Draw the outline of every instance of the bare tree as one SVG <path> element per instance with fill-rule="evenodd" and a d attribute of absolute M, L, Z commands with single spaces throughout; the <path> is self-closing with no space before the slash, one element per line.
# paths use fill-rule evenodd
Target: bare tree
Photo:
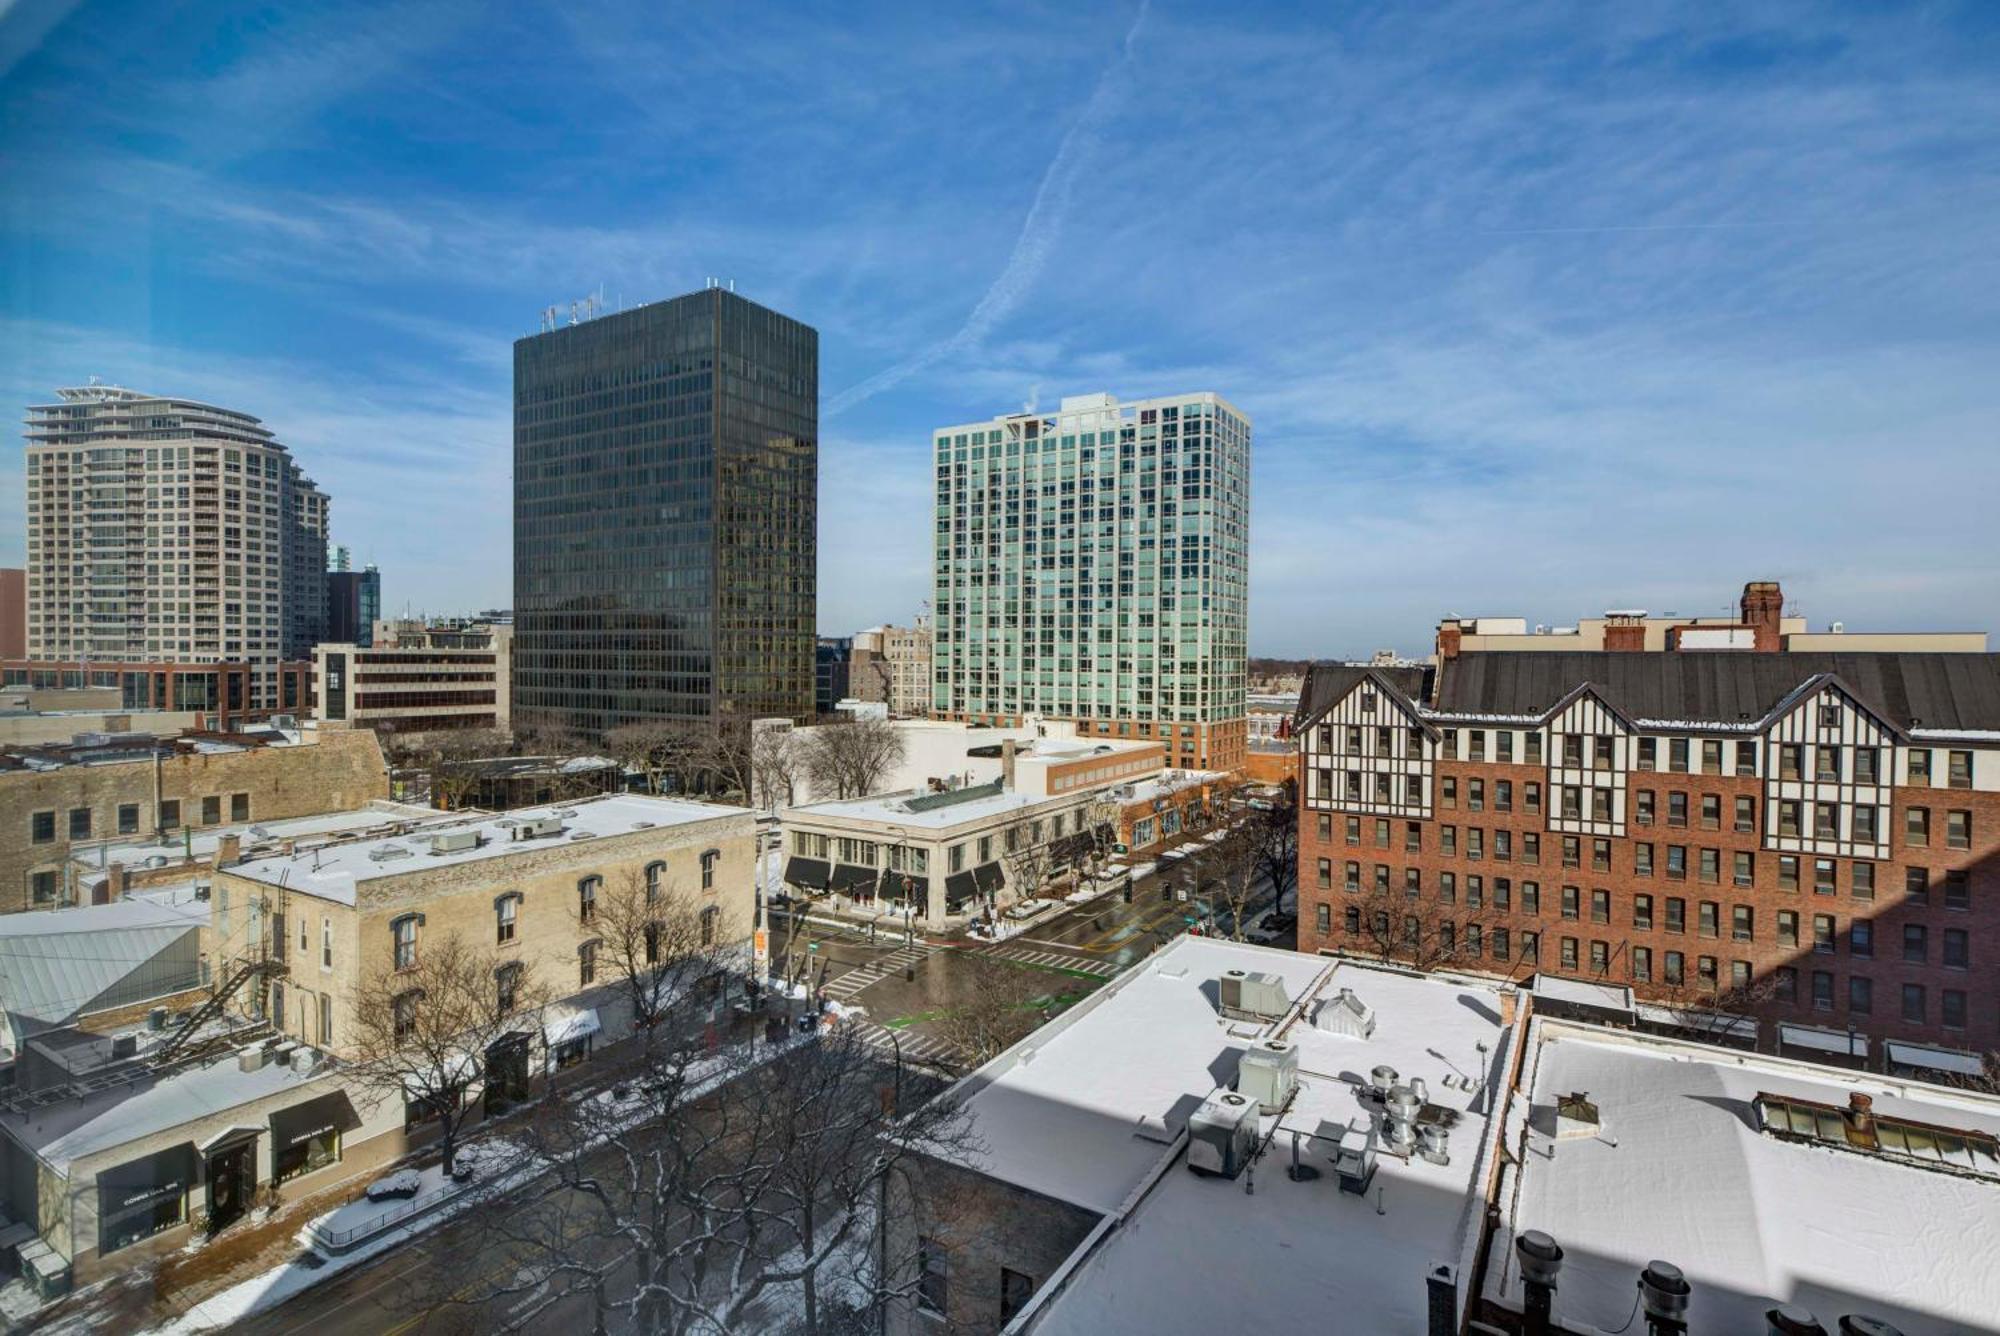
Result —
<path fill-rule="evenodd" d="M 754 799 L 758 807 L 773 811 L 780 807 L 790 807 L 796 800 L 798 785 L 808 774 L 809 750 L 791 730 L 786 728 L 765 728 L 754 734 L 751 752 Z"/>
<path fill-rule="evenodd" d="M 979 957 L 977 967 L 965 972 L 964 993 L 931 1022 L 932 1033 L 950 1045 L 961 1065 L 967 1069 L 980 1066 L 1035 1030 L 1042 1023 L 1051 975 Z"/>
<path fill-rule="evenodd" d="M 418 942 L 402 968 L 382 967 L 364 977 L 356 998 L 353 1078 L 360 1084 L 419 1106 L 439 1130 L 445 1173 L 451 1174 L 463 1127 L 473 1111 L 467 1094 L 482 1081 L 482 1064 L 493 1045 L 532 1020 L 547 997 L 527 964 L 473 948 L 454 932 Z"/>
<path fill-rule="evenodd" d="M 710 782 L 711 790 L 720 795 L 740 795 L 747 799 L 752 792 L 755 770 L 754 735 L 750 720 L 725 718 L 703 734 L 697 753 L 702 770 Z"/>
<path fill-rule="evenodd" d="M 834 799 L 860 797 L 876 792 L 905 755 L 905 743 L 902 733 L 889 721 L 873 719 L 824 724 L 813 728 L 806 746 L 806 765 L 816 797 L 824 797 L 830 792 Z"/>
<path fill-rule="evenodd" d="M 719 926 L 720 910 L 673 883 L 661 867 L 651 873 L 633 868 L 615 883 L 597 890 L 586 912 L 580 900 L 571 913 L 598 942 L 598 959 L 630 1003 L 634 1028 L 644 1049 L 652 1046 L 656 1032 L 697 990 L 710 989 L 729 972 L 733 954 Z"/>
<path fill-rule="evenodd" d="M 1039 896 L 1053 870 L 1055 850 L 1050 828 L 1053 818 L 1023 816 L 1008 825 L 1002 833 L 1002 858 L 1017 901 Z M 987 899 L 989 911 L 996 907 L 996 895 L 990 893 Z"/>
<path fill-rule="evenodd" d="M 1358 909 L 1357 944 L 1387 962 L 1405 964 L 1421 970 L 1467 967 L 1491 971 L 1489 948 L 1495 930 L 1510 931 L 1512 926 L 1506 916 L 1487 907 L 1401 899 L 1379 892 L 1362 904 L 1348 908 Z M 1509 973 L 1527 968 L 1531 962 L 1509 949 Z"/>
<path fill-rule="evenodd" d="M 1282 906 L 1285 895 L 1295 888 L 1298 868 L 1298 813 L 1294 783 L 1287 780 L 1283 797 L 1268 811 L 1251 811 L 1248 821 L 1255 834 L 1257 860 L 1263 875 L 1272 885 L 1276 904 Z"/>
<path fill-rule="evenodd" d="M 686 724 L 662 720 L 640 720 L 619 725 L 607 731 L 604 737 L 605 747 L 628 770 L 636 770 L 644 775 L 647 793 L 661 793 L 669 776 L 686 781 L 701 743 L 700 729 Z"/>
<path fill-rule="evenodd" d="M 1085 832 L 1088 837 L 1088 844 L 1082 856 L 1082 870 L 1095 887 L 1105 868 L 1114 859 L 1122 807 L 1109 791 L 1102 791 L 1092 797 L 1085 807 Z"/>
<path fill-rule="evenodd" d="M 586 754 L 591 750 L 582 735 L 564 723 L 552 720 L 535 720 L 513 729 L 514 753 L 521 756 L 573 757 Z"/>
<path fill-rule="evenodd" d="M 1209 873 L 1206 883 L 1219 907 L 1226 912 L 1229 924 L 1227 937 L 1241 942 L 1245 918 L 1260 895 L 1264 869 L 1258 832 L 1250 822 L 1235 824 L 1200 857 Z"/>
<path fill-rule="evenodd" d="M 505 754 L 508 740 L 502 732 L 486 729 L 464 729 L 401 737 L 394 744 L 397 756 L 407 765 L 427 772 L 432 802 L 441 809 L 456 810 L 466 805 L 478 791 L 486 770 L 481 763 Z"/>
<path fill-rule="evenodd" d="M 484 1276 L 460 1290 L 460 1302 L 481 1303 L 507 1293 L 583 1294 L 592 1300 L 598 1328 L 671 1333 L 793 1329 L 815 1334 L 859 1329 L 856 1318 L 878 1314 L 908 1269 L 903 1258 L 885 1257 L 880 1204 L 888 1180 L 925 1155 L 962 1155 L 969 1147 L 964 1118 L 942 1101 L 913 1101 L 915 1078 L 889 1069 L 854 1029 L 842 1023 L 823 1035 L 754 1056 L 740 1049 L 709 1056 L 698 1044 L 673 1038 L 654 1047 L 631 1076 L 618 1124 L 631 1129 L 608 1136 L 604 1105 L 549 1101 L 528 1135 L 535 1155 L 550 1166 L 551 1187 L 531 1210 L 495 1212 L 484 1221 L 496 1238 L 480 1254 L 501 1248 L 516 1264 L 500 1282 Z"/>

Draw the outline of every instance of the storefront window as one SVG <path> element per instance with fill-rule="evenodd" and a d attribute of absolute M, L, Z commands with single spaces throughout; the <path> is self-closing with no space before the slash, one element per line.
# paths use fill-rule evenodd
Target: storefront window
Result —
<path fill-rule="evenodd" d="M 326 1127 L 316 1132 L 302 1137 L 291 1145 L 277 1148 L 274 1163 L 276 1181 L 282 1182 L 335 1164 L 341 1159 L 341 1134 L 337 1128 Z"/>
<path fill-rule="evenodd" d="M 193 1153 L 191 1146 L 184 1145 L 99 1173 L 97 1180 L 99 1199 L 99 1253 L 109 1253 L 186 1222 L 186 1198 L 192 1178 Z"/>

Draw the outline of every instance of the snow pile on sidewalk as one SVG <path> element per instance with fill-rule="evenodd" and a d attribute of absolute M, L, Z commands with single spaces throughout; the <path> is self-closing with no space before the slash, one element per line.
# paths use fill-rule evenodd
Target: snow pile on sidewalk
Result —
<path fill-rule="evenodd" d="M 329 1217 L 319 1217 L 298 1232 L 303 1255 L 202 1301 L 172 1321 L 154 1329 L 161 1336 L 178 1336 L 220 1330 L 284 1303 L 315 1284 L 359 1266 L 464 1213 L 467 1208 L 517 1188 L 548 1171 L 548 1164 L 498 1137 L 491 1141 L 476 1141 L 460 1149 L 459 1157 L 472 1156 L 478 1167 L 474 1181 L 450 1200 L 344 1253 L 328 1257 L 314 1248 L 313 1228 Z M 744 1048 L 724 1050 L 696 1066 L 685 1099 L 697 1098 L 789 1049 L 795 1039 L 779 1044 L 757 1043 L 748 1048 L 750 1063 L 738 1066 Z M 651 1118 L 652 1104 L 643 1094 L 630 1092 L 621 1100 L 608 1088 L 589 1097 L 601 1110 L 601 1133 L 589 1144 L 597 1146 Z M 407 1206 L 403 1201 L 368 1202 L 365 1197 L 352 1204 L 379 1211 Z M 438 1166 L 421 1172 L 435 1182 Z"/>

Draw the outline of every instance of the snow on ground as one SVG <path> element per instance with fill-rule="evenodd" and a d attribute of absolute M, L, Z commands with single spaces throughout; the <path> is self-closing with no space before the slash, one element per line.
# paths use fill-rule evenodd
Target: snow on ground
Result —
<path fill-rule="evenodd" d="M 311 1224 L 297 1236 L 314 1261 L 294 1259 L 206 1299 L 172 1321 L 153 1330 L 162 1336 L 220 1330 L 281 1304 L 314 1285 L 363 1264 L 460 1215 L 471 1206 L 514 1189 L 546 1171 L 546 1163 L 526 1156 L 510 1159 L 483 1148 L 494 1143 L 475 1141 L 459 1152 L 476 1157 L 493 1156 L 499 1165 L 490 1179 L 481 1174 L 460 1196 L 343 1254 L 324 1258 L 314 1249 Z M 726 1050 L 699 1064 L 686 1098 L 695 1099 L 790 1047 L 792 1041 L 775 1045 L 761 1042 Z M 630 1093 L 621 1101 L 609 1089 L 589 1097 L 602 1111 L 603 1133 L 591 1144 L 600 1144 L 646 1121 L 651 1111 L 645 1096 Z M 367 1203 L 376 1208 L 406 1205 L 401 1202 Z"/>

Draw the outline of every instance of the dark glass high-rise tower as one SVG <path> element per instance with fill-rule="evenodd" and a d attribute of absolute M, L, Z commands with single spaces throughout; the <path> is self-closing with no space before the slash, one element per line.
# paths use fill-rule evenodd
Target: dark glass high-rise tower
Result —
<path fill-rule="evenodd" d="M 814 329 L 717 287 L 525 337 L 515 344 L 514 573 L 514 715 L 517 726 L 554 723 L 592 736 L 635 720 L 718 720 L 810 716 L 813 708 L 816 593 L 817 335 Z"/>

